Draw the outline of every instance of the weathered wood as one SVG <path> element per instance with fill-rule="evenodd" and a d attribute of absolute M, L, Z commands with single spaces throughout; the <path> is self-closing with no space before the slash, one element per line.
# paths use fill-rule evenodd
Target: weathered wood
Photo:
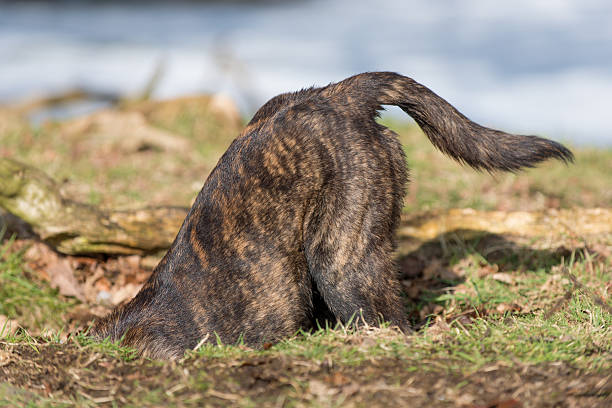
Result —
<path fill-rule="evenodd" d="M 401 225 L 398 232 L 400 244 L 399 250 L 403 253 L 412 251 L 425 242 L 435 239 L 443 239 L 451 233 L 461 239 L 469 240 L 485 233 L 503 235 L 530 247 L 549 248 L 575 245 L 575 241 L 588 238 L 598 239 L 612 246 L 612 208 L 595 208 L 549 209 L 541 211 L 480 211 L 467 208 L 430 212 L 417 215 L 403 215 Z"/>
<path fill-rule="evenodd" d="M 42 171 L 11 159 L 1 158 L 0 163 L 0 207 L 27 222 L 40 237 L 60 252 L 67 254 L 86 254 L 97 253 L 120 254 L 138 254 L 149 253 L 168 248 L 187 213 L 187 208 L 171 207 L 144 208 L 128 211 L 104 211 L 91 206 L 68 200 L 62 196 L 56 183 Z"/>
<path fill-rule="evenodd" d="M 499 234 L 510 234 L 522 236 L 543 237 L 563 235 L 583 236 L 597 234 L 612 233 L 612 209 L 604 208 L 585 209 L 581 208 L 569 209 L 550 209 L 543 211 L 534 211 L 530 212 L 522 211 L 509 212 L 501 211 L 479 211 L 467 208 L 468 209 L 452 209 L 447 211 L 427 213 L 419 216 L 404 216 L 400 234 L 423 240 L 429 240 L 446 233 L 459 230 L 484 231 Z"/>

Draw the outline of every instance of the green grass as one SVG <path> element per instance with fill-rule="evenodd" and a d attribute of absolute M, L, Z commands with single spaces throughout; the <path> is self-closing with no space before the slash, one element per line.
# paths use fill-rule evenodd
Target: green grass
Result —
<path fill-rule="evenodd" d="M 10 239 L 0 245 L 0 314 L 13 318 L 18 318 L 19 324 L 37 331 L 48 330 L 59 330 L 64 326 L 65 322 L 63 315 L 74 305 L 75 301 L 58 296 L 57 291 L 40 281 L 30 273 L 24 263 L 23 256 L 24 250 L 10 251 L 14 239 Z"/>

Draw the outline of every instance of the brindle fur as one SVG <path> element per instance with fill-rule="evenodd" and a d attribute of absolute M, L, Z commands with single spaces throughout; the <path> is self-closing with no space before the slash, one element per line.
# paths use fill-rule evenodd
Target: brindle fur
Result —
<path fill-rule="evenodd" d="M 168 252 L 135 298 L 97 323 L 92 332 L 99 339 L 110 337 L 155 358 L 176 358 L 205 338 L 232 343 L 242 338 L 246 344 L 256 346 L 294 334 L 298 329 L 312 327 L 315 319 L 329 317 L 347 323 L 355 316 L 372 325 L 384 320 L 408 330 L 393 262 L 394 232 L 398 223 L 408 176 L 403 151 L 395 133 L 374 121 L 382 105 L 397 105 L 414 118 L 434 145 L 449 156 L 476 169 L 514 171 L 549 158 L 572 161 L 572 154 L 562 145 L 539 137 L 514 135 L 483 127 L 466 118 L 442 98 L 411 79 L 391 72 L 364 73 L 328 86 L 279 95 L 262 106 L 238 138 L 231 145 L 205 183 Z"/>

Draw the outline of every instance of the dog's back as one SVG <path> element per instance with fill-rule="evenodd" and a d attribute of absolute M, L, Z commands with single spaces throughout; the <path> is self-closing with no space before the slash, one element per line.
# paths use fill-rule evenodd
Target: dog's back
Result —
<path fill-rule="evenodd" d="M 205 183 L 172 246 L 136 298 L 98 323 L 92 332 L 100 338 L 120 339 L 154 357 L 175 357 L 205 338 L 234 342 L 240 338 L 252 346 L 279 339 L 311 326 L 317 318 L 331 317 L 346 323 L 355 318 L 375 325 L 382 319 L 407 330 L 408 326 L 399 295 L 399 286 L 391 258 L 407 177 L 403 151 L 395 134 L 374 121 L 382 104 L 397 105 L 414 118 L 434 144 L 446 154 L 477 169 L 514 171 L 551 157 L 571 161 L 571 153 L 561 145 L 538 137 L 513 135 L 485 128 L 468 120 L 444 100 L 411 79 L 392 73 L 365 73 L 328 86 L 279 95 L 260 108 L 241 135 L 231 145 Z"/>

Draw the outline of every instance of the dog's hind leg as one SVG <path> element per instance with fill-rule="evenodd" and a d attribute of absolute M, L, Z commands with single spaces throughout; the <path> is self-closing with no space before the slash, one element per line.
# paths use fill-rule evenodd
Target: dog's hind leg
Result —
<path fill-rule="evenodd" d="M 361 319 L 370 324 L 377 324 L 383 320 L 408 330 L 407 318 L 400 295 L 400 287 L 392 257 L 394 248 L 394 233 L 399 221 L 406 178 L 405 162 L 399 144 L 391 132 L 384 131 L 380 137 L 389 142 L 374 155 L 367 153 L 353 171 L 347 171 L 351 176 L 330 182 L 326 190 L 321 192 L 306 221 L 304 233 L 304 249 L 309 272 L 318 292 L 335 317 L 346 324 L 352 319 Z M 358 168 L 367 162 L 367 169 Z"/>
<path fill-rule="evenodd" d="M 345 324 L 352 322 L 358 324 L 362 322 L 372 325 L 377 325 L 382 321 L 386 321 L 404 330 L 408 329 L 408 323 L 400 296 L 399 283 L 393 263 L 388 253 L 377 248 L 377 244 L 371 242 L 367 244 L 373 251 L 361 251 L 360 245 L 353 245 L 349 247 L 340 248 L 328 243 L 313 244 L 307 250 L 307 256 L 310 272 L 321 296 L 328 307 L 338 320 Z M 339 261 L 347 249 L 349 254 L 343 262 Z"/>

